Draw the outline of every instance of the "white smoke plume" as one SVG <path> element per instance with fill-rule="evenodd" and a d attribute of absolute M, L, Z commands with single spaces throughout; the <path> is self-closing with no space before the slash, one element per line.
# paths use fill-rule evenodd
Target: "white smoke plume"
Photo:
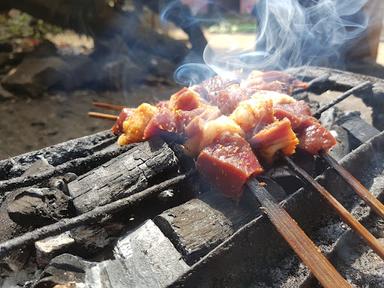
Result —
<path fill-rule="evenodd" d="M 180 78 L 186 79 L 186 75 L 194 75 L 194 79 L 189 79 L 191 84 L 197 79 L 212 75 L 212 71 L 224 77 L 230 78 L 234 77 L 233 71 L 238 70 L 246 71 L 252 69 L 277 69 L 282 70 L 292 67 L 307 65 L 342 65 L 348 48 L 354 40 L 368 28 L 368 18 L 364 9 L 367 0 L 259 0 L 256 7 L 258 22 L 258 31 L 254 47 L 240 49 L 235 41 L 228 39 L 228 45 L 222 49 L 215 49 L 208 43 L 203 56 L 207 68 L 200 64 L 196 66 L 192 63 L 181 67 L 175 73 L 176 80 L 180 82 Z"/>

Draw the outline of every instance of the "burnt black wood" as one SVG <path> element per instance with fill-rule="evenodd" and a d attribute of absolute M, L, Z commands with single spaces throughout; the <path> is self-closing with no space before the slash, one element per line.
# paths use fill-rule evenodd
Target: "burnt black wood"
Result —
<path fill-rule="evenodd" d="M 70 194 L 73 198 L 73 204 L 79 213 L 87 212 L 98 206 L 104 205 L 118 199 L 126 197 L 130 195 L 178 174 L 181 169 L 179 161 L 175 153 L 165 142 L 160 139 L 153 139 L 153 140 L 141 143 L 125 153 L 114 158 L 97 168 L 92 170 L 73 181 L 68 184 L 68 189 Z"/>
<path fill-rule="evenodd" d="M 64 232 L 84 224 L 94 223 L 109 215 L 115 214 L 123 210 L 134 206 L 144 202 L 146 200 L 159 195 L 163 191 L 177 185 L 181 185 L 189 177 L 193 175 L 193 171 L 190 171 L 186 174 L 182 174 L 164 181 L 159 184 L 150 187 L 133 195 L 96 208 L 91 211 L 82 214 L 72 218 L 62 219 L 56 223 L 39 228 L 7 241 L 0 244 L 0 259 L 9 254 L 9 252 L 19 248 L 21 248 L 38 240 Z"/>
<path fill-rule="evenodd" d="M 350 115 L 352 116 L 347 116 L 339 120 L 338 124 L 347 131 L 350 138 L 351 149 L 354 149 L 380 133 L 380 131 L 370 125 L 362 119 L 357 115 Z"/>
<path fill-rule="evenodd" d="M 155 223 L 159 226 L 163 233 L 168 237 L 183 256 L 188 264 L 192 264 L 230 236 L 239 228 L 253 219 L 257 212 L 243 203 L 238 203 L 222 196 L 221 194 L 208 192 L 203 194 L 200 199 L 193 199 L 181 205 L 165 211 L 154 219 Z"/>

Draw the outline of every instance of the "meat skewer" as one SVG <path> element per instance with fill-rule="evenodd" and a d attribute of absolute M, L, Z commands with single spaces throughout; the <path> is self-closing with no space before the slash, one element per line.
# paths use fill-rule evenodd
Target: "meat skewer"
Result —
<path fill-rule="evenodd" d="M 247 186 L 252 194 L 260 203 L 264 211 L 281 236 L 285 239 L 290 246 L 296 253 L 303 262 L 303 263 L 307 265 L 314 275 L 324 287 L 352 287 L 338 272 L 335 268 L 300 227 L 291 217 L 279 204 L 267 190 L 259 184 L 255 178 L 250 178 L 247 183 Z"/>
<path fill-rule="evenodd" d="M 88 112 L 88 116 L 95 118 L 110 120 L 115 121 L 118 119 L 118 116 L 104 113 L 94 112 Z"/>
<path fill-rule="evenodd" d="M 327 74 L 317 77 L 313 79 L 307 83 L 307 87 L 303 88 L 298 88 L 294 90 L 293 89 L 292 95 L 298 94 L 308 90 L 309 89 L 315 85 L 319 83 L 322 83 L 329 78 L 330 75 L 327 72 Z"/>
<path fill-rule="evenodd" d="M 113 129 L 116 134 L 121 133 L 118 143 L 122 145 L 147 139 L 164 131 L 169 133 L 184 134 L 188 139 L 184 146 L 197 156 L 197 169 L 211 180 L 226 196 L 239 199 L 243 189 L 246 184 L 264 208 L 269 218 L 278 231 L 325 287 L 334 287 L 335 282 L 342 287 L 351 287 L 346 282 L 284 209 L 280 207 L 267 191 L 259 188 L 253 177 L 264 171 L 250 145 L 257 150 L 262 158 L 271 164 L 280 150 L 286 157 L 293 154 L 300 140 L 300 147 L 313 155 L 330 148 L 337 143 L 332 135 L 312 116 L 311 112 L 304 102 L 295 100 L 290 96 L 272 91 L 292 92 L 294 87 L 307 88 L 308 84 L 298 82 L 282 73 L 263 73 L 257 72 L 250 75 L 248 82 L 238 83 L 226 82 L 217 77 L 200 86 L 190 89 L 185 88 L 171 96 L 170 100 L 156 105 L 145 104 L 120 114 Z M 373 236 L 355 219 L 349 214 L 345 214 L 345 221 L 358 231 L 381 256 L 381 247 Z M 336 205 L 332 196 L 324 198 L 335 208 L 348 213 L 340 204 Z M 212 113 L 212 104 L 218 107 L 220 111 Z M 200 97 L 203 92 L 208 102 Z M 249 95 L 249 91 L 256 92 L 256 95 Z M 272 90 L 267 92 L 259 89 Z"/>
<path fill-rule="evenodd" d="M 118 111 L 120 112 L 121 110 L 125 108 L 126 107 L 121 105 L 117 105 L 101 102 L 92 102 L 93 106 L 106 109 Z"/>
<path fill-rule="evenodd" d="M 324 152 L 324 151 L 320 153 L 320 155 L 351 187 L 363 200 L 366 204 L 372 208 L 380 217 L 384 218 L 384 205 L 365 188 L 354 176 L 337 162 L 332 156 Z M 343 100 L 348 96 L 361 89 L 363 89 L 371 85 L 369 81 L 367 81 L 345 92 L 339 96 L 332 102 L 318 109 L 314 114 L 320 117 L 321 113 Z"/>

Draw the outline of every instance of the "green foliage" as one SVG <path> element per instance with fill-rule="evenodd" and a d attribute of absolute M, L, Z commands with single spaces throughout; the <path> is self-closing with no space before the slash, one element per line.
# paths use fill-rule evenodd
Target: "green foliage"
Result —
<path fill-rule="evenodd" d="M 29 15 L 25 13 L 18 12 L 13 10 L 13 11 L 7 14 L 0 14 L 0 41 L 5 41 L 20 38 L 25 38 L 27 37 L 39 39 L 43 38 L 48 33 L 56 34 L 62 31 L 59 27 L 46 23 L 44 21 L 36 19 Z"/>

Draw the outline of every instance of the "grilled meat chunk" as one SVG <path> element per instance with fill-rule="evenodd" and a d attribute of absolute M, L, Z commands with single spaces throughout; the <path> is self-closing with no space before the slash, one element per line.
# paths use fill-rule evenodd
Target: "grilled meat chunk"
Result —
<path fill-rule="evenodd" d="M 224 133 L 213 142 L 202 150 L 197 160 L 197 167 L 200 173 L 205 177 L 221 192 L 226 196 L 236 199 L 240 198 L 245 183 L 250 176 L 259 174 L 263 172 L 263 170 L 257 158 L 253 152 L 248 142 L 243 138 L 236 134 Z"/>
<path fill-rule="evenodd" d="M 267 126 L 262 130 L 253 136 L 250 140 L 252 146 L 263 158 L 267 163 L 272 163 L 274 159 L 278 156 L 278 152 L 282 152 L 284 155 L 289 156 L 293 154 L 299 142 L 295 134 L 292 129 L 290 121 L 286 118 L 282 119 L 284 120 L 279 120 Z"/>

